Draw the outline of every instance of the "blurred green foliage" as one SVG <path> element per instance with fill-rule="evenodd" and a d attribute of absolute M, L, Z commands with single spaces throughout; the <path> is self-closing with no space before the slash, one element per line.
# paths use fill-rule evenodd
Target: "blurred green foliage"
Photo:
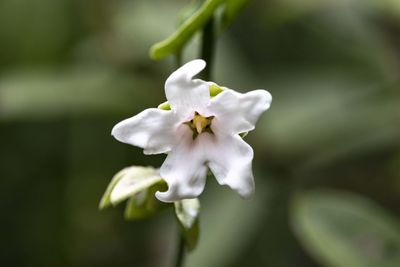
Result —
<path fill-rule="evenodd" d="M 369 201 L 358 196 L 340 192 L 332 192 L 320 190 L 310 193 L 303 193 L 293 199 L 292 222 L 293 228 L 310 253 L 327 266 L 335 266 L 339 267 L 352 266 L 366 267 L 369 266 L 398 266 L 400 259 L 400 254 L 397 253 L 400 246 L 400 228 L 395 218 L 391 218 L 383 209 L 373 204 Z"/>
<path fill-rule="evenodd" d="M 399 266 L 400 139 L 400 5 L 398 0 L 271 0 L 249 1 L 228 30 L 219 36 L 214 72 L 215 83 L 236 89 L 266 88 L 274 97 L 271 109 L 261 118 L 256 129 L 245 138 L 255 149 L 254 169 L 256 180 L 256 195 L 251 201 L 243 201 L 233 192 L 209 180 L 202 200 L 199 245 L 187 258 L 187 266 L 272 266 L 276 267 L 299 266 L 357 267 L 362 266 Z M 38 2 L 27 0 L 1 0 L 0 5 L 0 207 L 2 211 L 0 266 L 170 266 L 178 231 L 173 213 L 169 209 L 153 218 L 139 221 L 123 221 L 123 207 L 98 212 L 97 205 L 109 181 L 118 170 L 130 165 L 161 166 L 164 156 L 145 157 L 140 150 L 117 142 L 110 135 L 111 127 L 120 120 L 164 101 L 163 81 L 175 67 L 171 59 L 153 62 L 148 57 L 149 48 L 175 31 L 180 12 L 188 1 L 98 0 L 47 0 Z M 198 40 L 196 36 L 183 51 L 185 61 L 198 56 Z"/>

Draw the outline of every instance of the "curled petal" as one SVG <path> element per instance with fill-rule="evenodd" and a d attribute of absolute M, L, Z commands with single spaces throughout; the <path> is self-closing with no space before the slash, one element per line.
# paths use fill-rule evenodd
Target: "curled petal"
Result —
<path fill-rule="evenodd" d="M 270 93 L 265 90 L 255 90 L 244 94 L 228 89 L 211 99 L 209 109 L 215 116 L 212 127 L 213 131 L 219 131 L 228 134 L 237 134 L 253 130 L 257 121 L 261 114 L 269 108 L 272 100 Z"/>
<path fill-rule="evenodd" d="M 202 113 L 206 111 L 206 107 L 210 99 L 209 88 L 209 83 L 198 79 L 192 80 L 192 78 L 202 70 L 203 70 L 206 65 L 205 61 L 199 59 L 188 62 L 170 75 L 165 84 L 165 91 L 167 99 L 172 109 L 176 111 L 182 117 L 186 117 L 195 111 Z"/>
<path fill-rule="evenodd" d="M 175 132 L 176 124 L 177 120 L 173 112 L 154 108 L 147 109 L 137 115 L 122 121 L 112 128 L 112 134 L 118 141 L 122 142 L 143 148 L 145 154 L 155 154 L 164 153 L 170 151 L 176 141 Z"/>
<path fill-rule="evenodd" d="M 237 135 L 233 136 L 216 137 L 217 141 L 209 152 L 207 157 L 208 161 L 208 165 L 220 185 L 227 185 L 232 189 L 238 192 L 242 197 L 247 198 L 251 196 L 254 192 L 254 180 L 252 170 L 252 166 L 253 152 L 252 148 Z"/>
<path fill-rule="evenodd" d="M 173 202 L 182 199 L 194 198 L 200 195 L 204 189 L 207 172 L 207 168 L 205 164 L 203 140 L 206 139 L 209 134 L 202 134 L 200 138 L 192 139 L 192 131 L 186 126 L 182 129 L 183 133 L 180 138 L 180 142 L 168 155 L 160 170 L 160 175 L 168 183 L 168 190 L 165 192 L 157 192 L 156 196 L 160 201 L 167 202 Z"/>
<path fill-rule="evenodd" d="M 205 61 L 200 59 L 196 59 L 189 62 L 185 64 L 171 74 L 166 81 L 166 84 L 172 84 L 178 82 L 178 83 L 183 82 L 190 82 L 195 75 L 199 73 L 204 69 L 206 65 Z"/>

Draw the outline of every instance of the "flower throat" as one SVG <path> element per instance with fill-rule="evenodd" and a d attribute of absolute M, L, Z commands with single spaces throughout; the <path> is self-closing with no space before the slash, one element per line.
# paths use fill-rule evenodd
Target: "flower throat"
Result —
<path fill-rule="evenodd" d="M 185 123 L 187 125 L 188 125 L 193 132 L 193 139 L 194 139 L 200 134 L 204 132 L 207 132 L 213 134 L 211 127 L 212 120 L 214 119 L 214 116 L 206 117 L 204 117 L 197 112 L 195 112 L 193 119 Z"/>

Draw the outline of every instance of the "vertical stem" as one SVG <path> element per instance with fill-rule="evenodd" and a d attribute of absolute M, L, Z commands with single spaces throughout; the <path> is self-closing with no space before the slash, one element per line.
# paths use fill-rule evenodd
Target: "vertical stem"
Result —
<path fill-rule="evenodd" d="M 181 50 L 179 51 L 175 54 L 175 63 L 176 65 L 175 67 L 177 70 L 180 66 L 181 68 L 182 62 L 182 52 Z"/>
<path fill-rule="evenodd" d="M 201 78 L 208 81 L 211 80 L 213 60 L 215 44 L 214 20 L 212 16 L 209 21 L 208 21 L 203 29 L 202 33 L 201 54 L 201 58 L 207 62 L 207 65 L 205 69 L 202 73 Z M 175 267 L 182 267 L 184 262 L 185 254 L 185 240 L 180 230 L 179 232 L 178 243 L 175 261 Z M 176 63 L 179 67 L 181 64 L 181 51 L 175 55 Z"/>
<path fill-rule="evenodd" d="M 213 55 L 214 57 L 215 40 L 214 42 L 215 37 L 214 26 L 214 19 L 215 18 L 211 17 L 203 29 L 202 35 L 201 54 L 201 58 L 207 62 L 207 65 L 205 69 L 202 73 L 201 77 L 205 80 L 209 81 L 211 79 L 212 73 Z"/>
<path fill-rule="evenodd" d="M 182 267 L 183 265 L 184 260 L 185 256 L 185 241 L 183 236 L 181 232 L 182 231 L 178 231 L 179 236 L 178 237 L 178 243 L 176 255 L 175 262 L 175 267 Z"/>

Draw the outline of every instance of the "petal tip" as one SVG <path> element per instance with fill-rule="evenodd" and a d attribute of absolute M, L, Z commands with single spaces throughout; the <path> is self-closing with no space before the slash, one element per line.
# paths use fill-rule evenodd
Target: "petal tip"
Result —
<path fill-rule="evenodd" d="M 264 111 L 269 109 L 271 105 L 272 101 L 272 97 L 271 93 L 264 89 L 259 89 L 254 91 L 253 91 L 259 98 L 259 99 L 258 103 L 262 106 Z"/>
<path fill-rule="evenodd" d="M 186 63 L 179 68 L 171 74 L 168 78 L 166 82 L 166 85 L 174 82 L 182 81 L 180 80 L 188 81 L 190 80 L 196 75 L 200 72 L 206 67 L 206 63 L 204 60 L 200 59 L 196 59 Z"/>
<path fill-rule="evenodd" d="M 266 104 L 270 104 L 272 101 L 272 96 L 270 92 L 264 89 L 259 89 L 255 91 L 258 92 L 264 101 L 268 103 Z"/>
<path fill-rule="evenodd" d="M 203 69 L 206 67 L 206 62 L 202 59 L 195 59 L 191 61 L 190 61 L 184 65 L 189 65 L 189 63 L 191 67 L 194 68 L 202 70 Z"/>
<path fill-rule="evenodd" d="M 244 199 L 248 200 L 252 198 L 255 192 L 254 187 L 254 185 L 251 189 L 250 187 L 249 190 L 238 192 L 240 196 Z"/>
<path fill-rule="evenodd" d="M 112 128 L 111 132 L 111 136 L 113 136 L 116 140 L 120 141 L 119 134 L 119 130 L 121 129 L 119 129 L 121 124 L 119 123 L 118 123 Z"/>
<path fill-rule="evenodd" d="M 170 193 L 169 195 L 168 191 L 164 192 L 157 191 L 155 194 L 155 197 L 160 201 L 166 203 L 172 203 L 177 200 L 174 200 L 176 199 L 171 198 Z"/>
<path fill-rule="evenodd" d="M 204 60 L 200 59 L 197 59 L 190 61 L 185 64 L 177 70 L 177 71 L 181 70 L 186 73 L 186 79 L 190 80 L 191 79 L 196 75 L 202 71 L 206 66 L 206 62 Z"/>

